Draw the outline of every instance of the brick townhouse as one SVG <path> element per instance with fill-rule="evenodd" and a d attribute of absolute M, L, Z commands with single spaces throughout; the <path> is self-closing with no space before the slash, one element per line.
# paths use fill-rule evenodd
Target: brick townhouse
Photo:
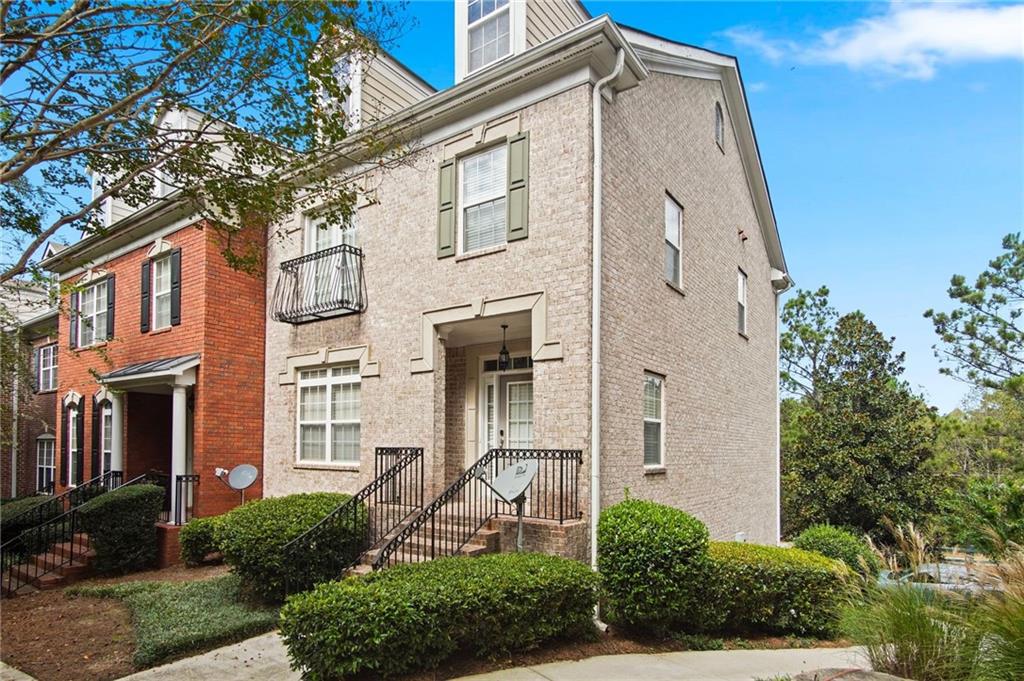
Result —
<path fill-rule="evenodd" d="M 381 80 L 375 63 L 342 70 L 365 102 L 387 80 L 387 107 L 364 108 L 349 139 L 354 148 L 379 119 L 408 138 L 409 162 L 387 171 L 354 165 L 339 168 L 338 181 L 366 188 L 350 223 L 326 230 L 313 210 L 274 227 L 287 235 L 268 246 L 265 393 L 264 493 L 272 495 L 315 490 L 360 491 L 379 475 L 375 448 L 400 445 L 423 448 L 426 517 L 446 512 L 445 528 L 501 523 L 491 510 L 470 518 L 471 489 L 500 449 L 540 462 L 528 506 L 528 546 L 585 557 L 592 544 L 595 511 L 630 494 L 678 506 L 702 518 L 715 537 L 773 543 L 778 540 L 777 301 L 789 278 L 736 58 L 622 27 L 607 16 L 593 18 L 574 0 L 455 0 L 455 85 L 436 93 L 393 62 Z M 418 520 L 380 549 L 389 556 L 427 526 Z M 453 550 L 471 539 L 464 531 Z"/>
<path fill-rule="evenodd" d="M 2 381 L 5 406 L 3 410 L 2 441 L 5 450 L 0 457 L 0 497 L 7 498 L 23 497 L 38 492 L 52 491 L 55 469 L 56 384 L 58 367 L 57 346 L 57 311 L 53 304 L 53 290 L 43 286 L 16 281 L 2 287 L 3 305 L 12 317 L 5 321 L 4 341 L 12 344 L 7 350 L 19 348 L 17 366 L 4 367 L 5 374 Z M 5 360 L 13 360 L 13 355 L 5 355 Z"/>
<path fill-rule="evenodd" d="M 58 275 L 64 292 L 57 350 L 60 371 L 56 388 L 58 420 L 55 442 L 56 491 L 60 492 L 100 476 L 114 476 L 114 485 L 147 474 L 167 487 L 164 516 L 169 525 L 179 524 L 191 516 L 221 514 L 238 504 L 239 495 L 215 478 L 215 470 L 243 463 L 261 465 L 262 449 L 265 284 L 262 272 L 246 273 L 229 268 L 222 254 L 221 235 L 195 219 L 178 199 L 166 195 L 137 212 L 115 200 L 106 209 L 107 228 L 49 256 L 41 264 Z M 243 232 L 262 251 L 264 241 L 262 229 Z M 246 494 L 254 498 L 261 495 L 259 480 Z"/>

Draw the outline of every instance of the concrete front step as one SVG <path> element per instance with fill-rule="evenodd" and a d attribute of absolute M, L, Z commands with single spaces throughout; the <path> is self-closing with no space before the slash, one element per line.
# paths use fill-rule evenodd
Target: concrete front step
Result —
<path fill-rule="evenodd" d="M 68 541 L 55 544 L 48 551 L 31 556 L 23 563 L 15 565 L 3 575 L 0 585 L 0 593 L 7 597 L 22 595 L 36 591 L 54 589 L 87 575 L 90 571 L 95 551 L 89 548 L 88 534 L 76 533 Z"/>
<path fill-rule="evenodd" d="M 6 597 L 12 597 L 22 595 L 26 595 L 38 592 L 38 589 L 31 584 L 20 580 L 12 575 L 5 575 L 0 580 L 0 593 Z"/>

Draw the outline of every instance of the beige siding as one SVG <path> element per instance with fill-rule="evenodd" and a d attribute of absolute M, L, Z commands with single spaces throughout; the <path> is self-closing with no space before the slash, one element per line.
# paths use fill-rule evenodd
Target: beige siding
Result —
<path fill-rule="evenodd" d="M 429 95 L 431 91 L 409 75 L 403 72 L 402 68 L 384 55 L 379 55 L 364 66 L 361 87 L 361 108 L 362 120 L 367 123 L 379 120 L 410 106 Z"/>
<path fill-rule="evenodd" d="M 576 0 L 527 0 L 526 19 L 527 47 L 534 47 L 587 21 L 586 15 Z"/>
<path fill-rule="evenodd" d="M 706 522 L 715 538 L 728 540 L 743 531 L 752 542 L 775 543 L 775 490 L 776 338 L 775 303 L 768 261 L 726 109 L 725 154 L 714 142 L 714 104 L 724 100 L 719 82 L 655 73 L 646 81 L 605 107 L 604 174 L 605 241 L 602 388 L 603 504 L 620 500 L 626 487 L 635 497 L 649 498 L 683 508 Z M 643 463 L 642 381 L 645 370 L 665 375 L 665 472 L 646 475 Z M 685 296 L 664 281 L 664 201 L 666 190 L 683 206 L 682 286 Z M 737 334 L 737 268 L 749 274 L 748 340 Z"/>

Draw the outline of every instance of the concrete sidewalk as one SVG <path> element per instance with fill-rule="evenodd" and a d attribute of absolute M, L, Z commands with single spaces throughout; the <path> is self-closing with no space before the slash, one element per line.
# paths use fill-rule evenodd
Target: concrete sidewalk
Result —
<path fill-rule="evenodd" d="M 639 654 L 594 657 L 580 661 L 555 662 L 536 666 L 504 670 L 463 678 L 484 681 L 749 681 L 827 667 L 855 667 L 866 664 L 854 648 L 820 649 L 749 650 Z M 196 681 L 210 679 L 221 681 L 297 681 L 302 677 L 289 668 L 286 650 L 276 631 L 241 642 L 126 677 L 132 681 Z"/>

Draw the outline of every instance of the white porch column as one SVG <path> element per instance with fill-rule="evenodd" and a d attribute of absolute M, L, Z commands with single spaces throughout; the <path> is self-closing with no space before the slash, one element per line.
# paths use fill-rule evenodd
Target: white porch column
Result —
<path fill-rule="evenodd" d="M 187 387 L 180 385 L 173 386 L 172 401 L 171 476 L 171 495 L 170 522 L 175 524 L 178 514 L 178 506 L 180 501 L 177 497 L 177 476 L 186 474 L 187 418 Z"/>
<path fill-rule="evenodd" d="M 111 392 L 109 396 L 111 407 L 111 470 L 124 472 L 123 437 L 123 396 L 119 393 Z M 125 480 L 122 475 L 122 482 Z"/>

